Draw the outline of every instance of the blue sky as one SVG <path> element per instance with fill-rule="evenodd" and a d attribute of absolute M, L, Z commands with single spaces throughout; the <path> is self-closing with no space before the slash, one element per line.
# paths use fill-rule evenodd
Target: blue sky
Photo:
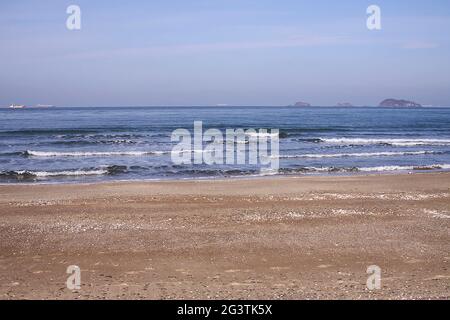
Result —
<path fill-rule="evenodd" d="M 64 106 L 181 105 L 287 105 L 300 100 L 319 105 L 330 105 L 348 101 L 358 105 L 375 105 L 385 98 L 405 98 L 432 105 L 450 105 L 450 2 L 446 0 L 422 1 L 412 0 L 382 1 L 346 0 L 340 1 L 262 0 L 92 1 L 84 0 L 62 1 L 18 1 L 0 2 L 0 105 L 21 104 L 52 104 Z M 80 5 L 82 12 L 82 30 L 69 32 L 66 27 L 66 8 L 72 4 Z M 382 31 L 369 31 L 366 27 L 366 8 L 372 4 L 380 5 L 382 15 Z"/>

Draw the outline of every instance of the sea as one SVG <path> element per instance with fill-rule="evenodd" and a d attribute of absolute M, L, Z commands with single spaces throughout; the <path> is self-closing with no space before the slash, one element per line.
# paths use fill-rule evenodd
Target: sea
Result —
<path fill-rule="evenodd" d="M 313 107 L 248 107 L 216 106 L 210 107 L 58 107 L 50 108 L 0 109 L 0 184 L 23 183 L 87 183 L 103 181 L 145 180 L 218 179 L 267 176 L 346 175 L 443 171 L 450 170 L 450 108 Z M 225 136 L 226 129 L 279 129 L 279 171 L 265 170 L 262 164 L 177 164 L 172 160 L 171 151 L 177 143 L 170 140 L 174 130 L 183 128 L 193 133 L 194 121 L 202 121 L 204 131 L 212 128 L 220 130 Z M 203 151 L 194 149 L 191 153 Z M 230 142 L 225 139 L 224 145 Z"/>

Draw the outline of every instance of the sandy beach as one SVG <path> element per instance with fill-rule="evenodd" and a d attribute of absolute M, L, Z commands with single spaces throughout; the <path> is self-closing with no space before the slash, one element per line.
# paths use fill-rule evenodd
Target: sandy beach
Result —
<path fill-rule="evenodd" d="M 0 299 L 386 299 L 450 299 L 450 173 L 423 173 L 418 174 L 355 176 L 317 176 L 281 178 L 158 182 L 128 182 L 62 185 L 0 185 Z M 66 288 L 67 268 L 70 264 L 81 267 L 81 290 L 73 291 Z M 370 264 L 381 267 L 381 289 L 371 291 L 366 288 L 367 268 Z"/>

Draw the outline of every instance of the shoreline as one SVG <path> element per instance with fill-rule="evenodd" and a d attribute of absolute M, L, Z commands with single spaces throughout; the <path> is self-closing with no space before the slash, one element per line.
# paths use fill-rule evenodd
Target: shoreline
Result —
<path fill-rule="evenodd" d="M 53 181 L 31 182 L 16 182 L 0 183 L 0 187 L 11 186 L 48 186 L 53 185 L 60 186 L 81 185 L 90 186 L 94 185 L 111 184 L 143 183 L 190 182 L 213 181 L 220 182 L 238 180 L 236 181 L 248 180 L 285 179 L 294 179 L 310 177 L 315 178 L 355 177 L 386 176 L 392 176 L 442 174 L 450 174 L 450 169 L 434 169 L 432 170 L 391 171 L 369 172 L 353 172 L 331 173 L 319 173 L 297 174 L 277 174 L 255 175 L 248 175 L 224 177 L 203 177 L 195 178 L 191 177 L 181 178 L 172 178 L 162 179 L 158 178 L 152 179 L 120 179 L 102 180 L 87 182 L 81 182 L 71 181 L 63 182 Z"/>
<path fill-rule="evenodd" d="M 134 182 L 58 185 L 0 185 L 0 299 L 409 299 L 450 299 L 450 172 L 437 173 L 381 175 L 270 177 L 259 179 L 235 179 L 190 181 Z M 374 264 L 381 268 L 381 290 L 369 291 L 366 286 L 367 268 Z M 66 288 L 67 266 L 76 265 L 81 268 L 81 289 L 73 291 Z"/>

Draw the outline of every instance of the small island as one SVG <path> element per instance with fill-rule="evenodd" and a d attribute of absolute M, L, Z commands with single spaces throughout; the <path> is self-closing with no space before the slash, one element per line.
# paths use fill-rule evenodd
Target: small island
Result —
<path fill-rule="evenodd" d="M 353 107 L 354 105 L 348 102 L 343 102 L 341 103 L 337 103 L 336 106 L 339 107 Z"/>
<path fill-rule="evenodd" d="M 302 102 L 297 102 L 292 106 L 299 107 L 310 107 L 311 105 L 310 103 Z"/>
<path fill-rule="evenodd" d="M 379 107 L 422 107 L 422 105 L 418 103 L 411 101 L 400 99 L 384 99 L 379 105 Z"/>

